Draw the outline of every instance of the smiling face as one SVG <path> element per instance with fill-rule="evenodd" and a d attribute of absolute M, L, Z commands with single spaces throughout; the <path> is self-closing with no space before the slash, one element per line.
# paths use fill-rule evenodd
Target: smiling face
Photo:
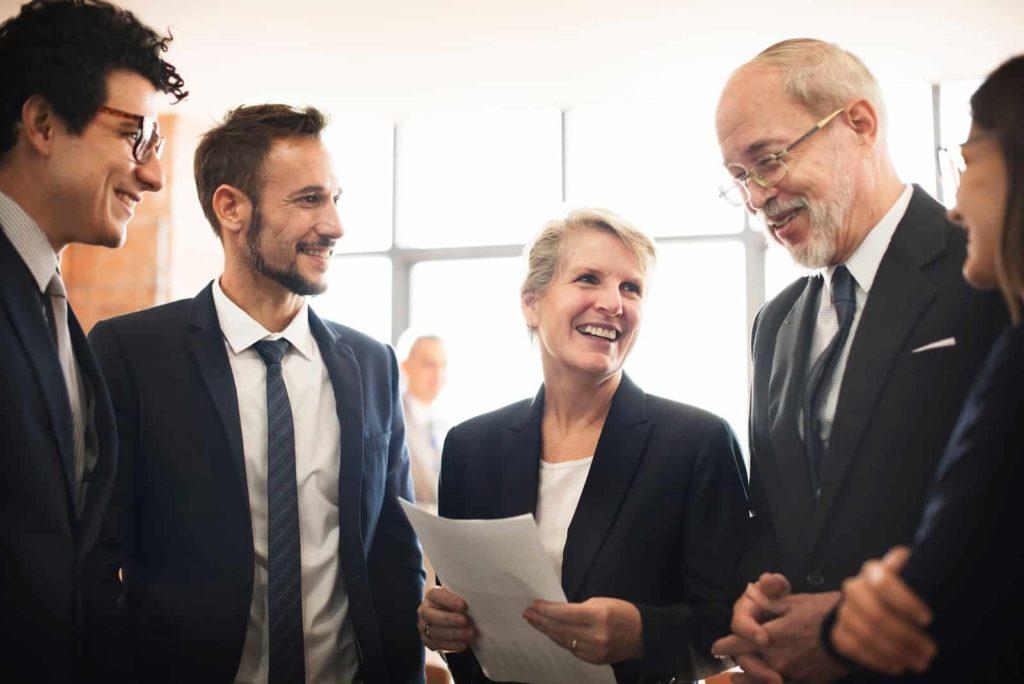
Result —
<path fill-rule="evenodd" d="M 546 382 L 550 382 L 553 375 L 584 374 L 598 380 L 614 375 L 620 371 L 636 340 L 641 322 L 645 271 L 642 263 L 616 236 L 603 230 L 584 228 L 567 235 L 562 246 L 560 264 L 553 279 L 541 295 L 523 294 L 523 309 L 527 324 L 536 334 L 540 345 Z"/>
<path fill-rule="evenodd" d="M 340 191 L 334 177 L 330 156 L 321 141 L 314 137 L 294 137 L 275 141 L 264 162 L 263 184 L 258 205 L 255 209 L 245 236 L 245 253 L 253 270 L 293 293 L 301 295 L 319 294 L 327 288 L 326 274 L 335 243 L 343 234 L 336 206 Z"/>
<path fill-rule="evenodd" d="M 782 244 L 798 263 L 811 269 L 836 263 L 838 247 L 848 236 L 855 196 L 855 153 L 849 136 L 843 136 L 844 114 L 795 149 L 784 161 L 789 171 L 780 183 L 765 189 L 750 181 L 750 210 L 761 218 L 773 239 Z M 717 111 L 716 126 L 724 163 L 742 165 L 748 169 L 767 154 L 779 152 L 817 124 L 821 117 L 786 94 L 781 71 L 765 66 L 752 66 L 741 69 L 731 78 L 722 95 Z"/>
<path fill-rule="evenodd" d="M 154 154 L 143 166 L 136 162 L 132 151 L 139 128 L 135 122 L 98 111 L 79 135 L 72 134 L 57 119 L 48 166 L 57 241 L 65 244 L 72 242 L 116 247 L 124 243 L 126 227 L 144 193 L 159 191 L 164 185 L 164 173 L 160 162 Z M 157 92 L 150 82 L 135 72 L 119 70 L 110 73 L 106 80 L 107 98 L 103 104 L 123 111 L 150 117 L 156 117 Z"/>
<path fill-rule="evenodd" d="M 989 289 L 997 286 L 997 272 L 996 263 L 1008 198 L 1008 183 L 1006 161 L 998 142 L 991 134 L 975 124 L 971 127 L 968 140 L 961 148 L 965 166 L 958 189 L 956 206 L 950 213 L 951 218 L 962 225 L 968 237 L 967 255 L 963 268 L 964 278 L 975 287 Z"/>

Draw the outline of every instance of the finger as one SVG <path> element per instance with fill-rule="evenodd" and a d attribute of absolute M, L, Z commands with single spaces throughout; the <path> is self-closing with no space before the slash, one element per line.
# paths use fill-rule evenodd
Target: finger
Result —
<path fill-rule="evenodd" d="M 594 620 L 593 611 L 584 604 L 555 602 L 536 600 L 526 609 L 551 620 L 566 624 L 572 624 L 583 626 L 592 624 Z"/>
<path fill-rule="evenodd" d="M 468 605 L 465 600 L 450 590 L 444 587 L 434 587 L 427 591 L 425 597 L 428 602 L 436 607 L 455 612 L 464 612 L 468 611 Z"/>
<path fill-rule="evenodd" d="M 466 628 L 444 627 L 428 623 L 430 626 L 430 639 L 435 640 L 449 642 L 459 642 L 468 643 L 475 635 L 475 631 L 471 628 Z M 420 633 L 426 636 L 426 630 L 424 625 L 420 625 Z"/>
<path fill-rule="evenodd" d="M 468 643 L 463 641 L 451 641 L 429 640 L 423 639 L 423 644 L 431 650 L 438 652 L 451 652 L 458 653 L 466 650 Z"/>
<path fill-rule="evenodd" d="M 757 598 L 762 596 L 760 590 L 752 584 L 748 584 L 744 595 L 739 598 L 734 606 L 731 627 L 732 632 L 742 637 L 752 641 L 764 647 L 769 644 L 769 638 L 767 633 L 761 625 L 761 621 L 768 617 L 758 605 Z"/>
<path fill-rule="evenodd" d="M 736 659 L 738 664 L 749 678 L 749 681 L 759 684 L 784 684 L 781 675 L 770 668 L 764 660 L 758 656 L 746 655 Z"/>
<path fill-rule="evenodd" d="M 563 647 L 571 650 L 570 646 L 573 638 L 579 639 L 579 627 L 575 625 L 567 625 L 528 608 L 524 613 L 524 617 L 530 625 Z"/>
<path fill-rule="evenodd" d="M 878 643 L 874 640 L 875 634 L 869 625 L 860 621 L 856 615 L 847 610 L 845 602 L 840 608 L 839 617 L 831 635 L 833 644 L 840 653 L 863 666 L 885 674 L 894 676 L 905 673 L 909 662 L 901 662 L 897 656 L 878 649 Z"/>
<path fill-rule="evenodd" d="M 426 604 L 421 604 L 418 614 L 421 620 L 424 624 L 453 627 L 466 627 L 472 625 L 467 615 L 460 613 L 440 609 L 432 607 Z"/>
<path fill-rule="evenodd" d="M 788 580 L 784 575 L 777 573 L 763 573 L 759 578 L 757 584 L 766 597 L 773 599 L 781 598 L 791 593 L 792 589 Z"/>
<path fill-rule="evenodd" d="M 901 545 L 891 548 L 885 555 L 882 560 L 883 564 L 894 572 L 900 572 L 910 557 L 910 548 Z"/>
<path fill-rule="evenodd" d="M 892 610 L 877 597 L 876 593 L 866 581 L 859 577 L 844 582 L 844 599 L 839 613 L 847 624 L 847 628 L 853 631 L 867 648 L 893 659 L 919 665 L 929 661 L 936 654 L 936 646 L 929 636 L 918 626 Z"/>
<path fill-rule="evenodd" d="M 761 647 L 752 641 L 733 634 L 722 638 L 713 643 L 711 651 L 714 656 L 730 656 L 735 657 L 741 655 L 760 653 Z"/>
<path fill-rule="evenodd" d="M 863 573 L 865 579 L 879 600 L 892 610 L 913 624 L 925 627 L 931 623 L 932 613 L 928 606 L 909 588 L 898 574 L 883 562 L 875 561 L 868 561 L 864 566 Z"/>

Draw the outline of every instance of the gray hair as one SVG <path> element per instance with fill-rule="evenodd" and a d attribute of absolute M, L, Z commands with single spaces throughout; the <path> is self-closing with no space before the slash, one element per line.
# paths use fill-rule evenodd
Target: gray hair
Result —
<path fill-rule="evenodd" d="M 779 42 L 765 49 L 740 68 L 751 66 L 769 66 L 779 68 L 783 74 L 786 93 L 806 106 L 813 112 L 822 116 L 848 104 L 851 100 L 864 99 L 871 103 L 878 115 L 881 132 L 886 131 L 886 117 L 884 101 L 878 82 L 868 68 L 857 56 L 835 44 L 815 39 L 797 38 Z"/>
<path fill-rule="evenodd" d="M 600 230 L 614 235 L 631 251 L 646 271 L 656 260 L 656 249 L 652 239 L 609 210 L 590 208 L 580 208 L 572 211 L 563 218 L 549 221 L 526 251 L 527 274 L 521 288 L 521 295 L 529 294 L 542 295 L 558 272 L 562 264 L 563 248 L 566 237 L 578 230 L 586 228 Z"/>

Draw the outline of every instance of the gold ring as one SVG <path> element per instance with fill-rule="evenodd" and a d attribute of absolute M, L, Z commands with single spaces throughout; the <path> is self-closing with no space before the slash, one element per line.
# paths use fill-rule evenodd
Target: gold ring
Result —
<path fill-rule="evenodd" d="M 578 646 L 578 641 L 577 639 L 573 639 L 571 643 L 571 651 L 576 651 Z"/>
<path fill-rule="evenodd" d="M 430 630 L 430 625 L 427 623 L 425 623 L 424 630 L 424 634 L 427 639 L 431 639 Z"/>

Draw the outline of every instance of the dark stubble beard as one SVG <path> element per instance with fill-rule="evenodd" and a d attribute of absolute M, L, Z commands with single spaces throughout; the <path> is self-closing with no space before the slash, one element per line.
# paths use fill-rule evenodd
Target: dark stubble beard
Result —
<path fill-rule="evenodd" d="M 298 269 L 296 256 L 287 269 L 277 269 L 267 264 L 263 256 L 259 238 L 265 226 L 258 206 L 254 206 L 252 220 L 246 240 L 246 245 L 249 262 L 253 269 L 281 285 L 295 294 L 304 296 L 321 294 L 326 289 L 326 285 L 312 282 L 302 276 Z"/>

